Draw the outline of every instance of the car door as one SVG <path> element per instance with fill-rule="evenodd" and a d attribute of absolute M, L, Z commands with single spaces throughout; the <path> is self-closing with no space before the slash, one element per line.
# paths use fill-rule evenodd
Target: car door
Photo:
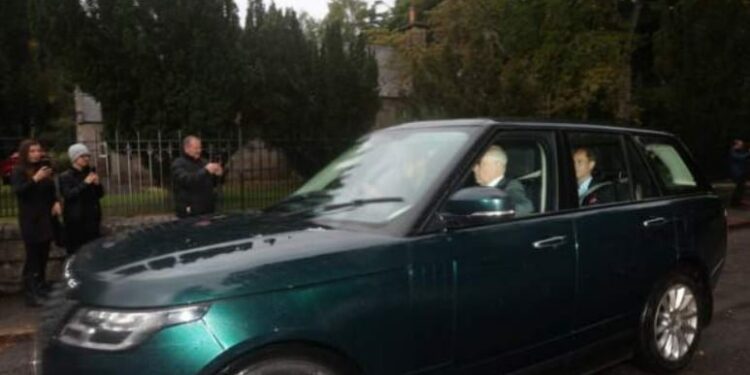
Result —
<path fill-rule="evenodd" d="M 675 242 L 674 219 L 667 201 L 660 199 L 646 165 L 629 138 L 622 134 L 601 132 L 597 133 L 569 132 L 568 137 L 572 155 L 587 154 L 594 158 L 593 181 L 587 190 L 610 189 L 610 194 L 600 194 L 598 199 L 588 199 L 586 192 L 580 192 L 579 209 L 575 222 L 578 251 L 578 281 L 574 325 L 577 347 L 588 347 L 591 351 L 613 360 L 627 354 L 621 344 L 629 339 L 647 295 L 657 278 L 675 259 L 674 246 Z M 580 186 L 587 177 L 577 170 L 576 184 Z"/>
<path fill-rule="evenodd" d="M 721 201 L 711 190 L 710 185 L 698 172 L 687 150 L 674 137 L 649 135 L 637 137 L 635 143 L 643 153 L 662 195 L 669 203 L 669 207 L 674 218 L 677 243 L 675 247 L 681 258 L 701 259 L 710 265 L 711 276 L 715 277 L 723 261 L 726 244 L 726 231 L 724 213 Z"/>
<path fill-rule="evenodd" d="M 446 234 L 453 262 L 455 310 L 455 361 L 463 374 L 495 374 L 528 366 L 559 355 L 567 351 L 575 284 L 575 253 L 572 217 L 557 213 L 558 156 L 554 133 L 546 131 L 506 131 L 497 135 L 485 150 L 498 147 L 505 152 L 507 165 L 505 177 L 513 179 L 522 186 L 533 206 L 532 211 L 504 221 L 452 230 Z M 461 188 L 475 184 L 476 172 L 467 171 Z M 482 152 L 474 164 L 479 164 L 486 153 Z"/>

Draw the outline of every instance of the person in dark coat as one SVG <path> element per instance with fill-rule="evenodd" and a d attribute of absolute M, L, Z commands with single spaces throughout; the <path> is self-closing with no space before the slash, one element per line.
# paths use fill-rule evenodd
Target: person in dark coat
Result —
<path fill-rule="evenodd" d="M 216 199 L 215 188 L 220 182 L 224 170 L 220 164 L 207 162 L 201 158 L 202 150 L 201 140 L 194 136 L 188 136 L 183 141 L 183 154 L 173 161 L 171 168 L 175 202 L 176 216 L 180 218 L 210 214 L 215 211 Z"/>
<path fill-rule="evenodd" d="M 533 204 L 527 196 L 524 188 L 522 184 L 516 180 L 510 178 L 505 175 L 508 162 L 508 157 L 504 150 L 500 146 L 494 145 L 487 150 L 479 161 L 474 165 L 473 170 L 476 183 L 481 186 L 491 187 L 495 187 L 502 190 L 507 194 L 514 206 L 517 215 L 524 215 L 532 213 L 535 210 Z"/>
<path fill-rule="evenodd" d="M 747 176 L 746 172 L 747 162 L 750 157 L 750 151 L 746 150 L 743 140 L 735 139 L 733 143 L 729 156 L 730 170 L 730 176 L 735 184 L 735 188 L 731 197 L 730 204 L 732 207 L 736 207 L 740 206 L 743 198 Z"/>
<path fill-rule="evenodd" d="M 23 268 L 23 286 L 27 304 L 31 306 L 38 306 L 42 303 L 44 296 L 48 291 L 49 287 L 46 283 L 46 269 L 51 243 L 54 239 L 55 233 L 55 223 L 61 212 L 61 207 L 56 196 L 56 190 L 53 178 L 53 170 L 45 160 L 45 153 L 39 142 L 32 140 L 26 140 L 21 143 L 19 150 L 20 162 L 13 170 L 11 177 L 12 191 L 17 196 L 20 228 L 25 247 L 26 257 Z"/>
<path fill-rule="evenodd" d="M 574 166 L 578 187 L 579 205 L 584 206 L 615 202 L 613 182 L 599 180 L 593 177 L 593 172 L 596 167 L 596 155 L 588 148 L 582 147 L 574 150 L 573 157 Z"/>
<path fill-rule="evenodd" d="M 102 219 L 100 200 L 104 194 L 98 175 L 90 164 L 90 152 L 84 144 L 73 144 L 68 151 L 71 162 L 71 167 L 59 176 L 59 186 L 63 201 L 63 215 L 66 233 L 65 244 L 68 252 L 71 256 L 83 245 L 95 239 L 100 237 L 101 217 Z"/>

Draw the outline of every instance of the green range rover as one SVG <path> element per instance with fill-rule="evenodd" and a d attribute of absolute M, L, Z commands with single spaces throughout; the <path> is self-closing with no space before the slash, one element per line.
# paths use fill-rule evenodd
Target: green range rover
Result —
<path fill-rule="evenodd" d="M 85 247 L 66 265 L 65 288 L 47 314 L 41 369 L 44 375 L 93 375 L 124 374 L 206 375 L 491 374 L 523 372 L 586 373 L 630 358 L 657 372 L 679 370 L 689 362 L 712 315 L 712 296 L 726 256 L 726 222 L 724 208 L 679 140 L 667 133 L 601 126 L 478 119 L 412 123 L 368 134 L 288 198 L 260 212 L 200 217 L 113 235 Z"/>

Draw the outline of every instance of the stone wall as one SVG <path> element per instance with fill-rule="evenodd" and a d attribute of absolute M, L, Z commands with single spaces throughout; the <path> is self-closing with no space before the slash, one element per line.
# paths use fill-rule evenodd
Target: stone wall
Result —
<path fill-rule="evenodd" d="M 0 224 L 0 293 L 11 293 L 21 291 L 21 280 L 22 268 L 25 257 L 25 251 L 23 242 L 22 242 L 17 224 L 6 224 Z M 65 254 L 63 250 L 54 247 L 50 254 L 50 259 L 48 269 L 48 277 L 53 280 L 59 277 L 61 270 L 61 265 Z"/>
<path fill-rule="evenodd" d="M 0 294 L 16 293 L 22 290 L 21 278 L 23 263 L 25 259 L 25 251 L 17 223 L 0 223 Z M 104 234 L 130 230 L 145 225 L 160 223 L 173 220 L 172 216 L 154 216 L 130 218 L 108 218 L 103 225 Z M 47 269 L 48 280 L 60 280 L 62 271 L 62 267 L 65 257 L 65 251 L 53 245 Z"/>

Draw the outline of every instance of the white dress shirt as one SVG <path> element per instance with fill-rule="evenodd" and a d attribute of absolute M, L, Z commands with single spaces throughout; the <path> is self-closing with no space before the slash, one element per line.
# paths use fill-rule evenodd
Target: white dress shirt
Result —
<path fill-rule="evenodd" d="M 504 179 L 504 175 L 493 180 L 488 184 L 485 186 L 490 187 L 496 187 L 499 183 L 501 181 Z"/>
<path fill-rule="evenodd" d="M 578 189 L 578 197 L 581 198 L 587 193 L 591 184 L 593 179 L 592 177 L 589 177 L 581 183 L 579 184 Z"/>

